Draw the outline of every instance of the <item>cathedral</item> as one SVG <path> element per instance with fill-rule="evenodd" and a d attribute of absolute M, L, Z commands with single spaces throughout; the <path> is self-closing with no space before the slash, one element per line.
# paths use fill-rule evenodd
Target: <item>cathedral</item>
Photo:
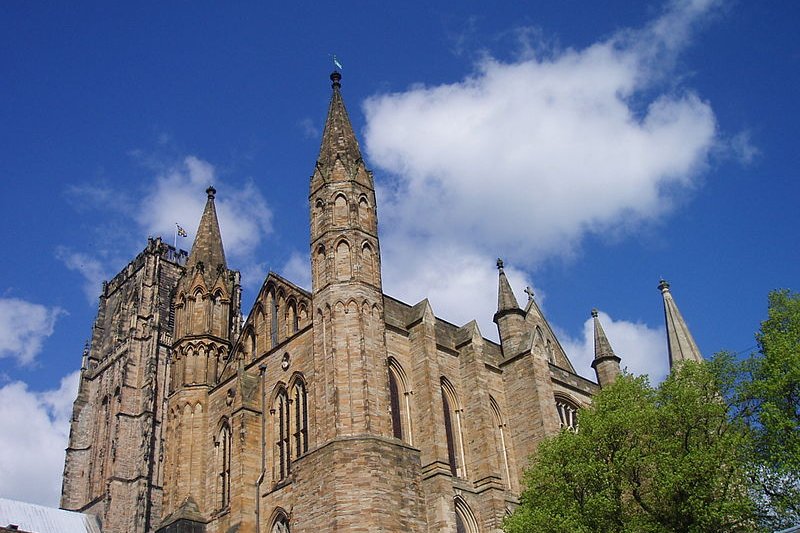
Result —
<path fill-rule="evenodd" d="M 311 291 L 269 272 L 250 310 L 242 314 L 240 275 L 226 260 L 215 207 L 216 190 L 211 186 L 191 251 L 183 252 L 154 237 L 134 260 L 103 287 L 91 341 L 84 350 L 78 395 L 74 407 L 64 470 L 61 508 L 96 515 L 105 533 L 269 533 L 346 531 L 494 533 L 517 504 L 526 461 L 543 438 L 577 426 L 577 410 L 620 373 L 620 358 L 614 353 L 594 311 L 596 383 L 577 374 L 529 289 L 526 305 L 520 306 L 498 259 L 498 306 L 493 312 L 501 343 L 484 338 L 475 321 L 458 326 L 436 317 L 427 299 L 411 305 L 383 293 L 374 176 L 366 167 L 342 98 L 340 72 L 333 72 L 330 103 L 319 154 L 309 182 Z M 668 283 L 661 281 L 671 362 L 702 359 L 669 291 Z"/>

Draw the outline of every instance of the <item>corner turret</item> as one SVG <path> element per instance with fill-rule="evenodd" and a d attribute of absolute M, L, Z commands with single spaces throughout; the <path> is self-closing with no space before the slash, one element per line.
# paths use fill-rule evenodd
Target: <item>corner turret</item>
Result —
<path fill-rule="evenodd" d="M 594 346 L 595 354 L 594 359 L 591 365 L 595 371 L 597 380 L 602 388 L 614 382 L 621 372 L 619 364 L 621 360 L 614 352 L 599 321 L 597 309 L 592 309 L 591 316 L 593 317 L 594 333 Z"/>
<path fill-rule="evenodd" d="M 503 260 L 498 258 L 497 265 L 499 275 L 498 288 L 498 308 L 493 320 L 497 325 L 504 356 L 509 357 L 514 355 L 518 348 L 522 335 L 527 330 L 525 322 L 525 313 L 519 306 L 505 273 Z"/>

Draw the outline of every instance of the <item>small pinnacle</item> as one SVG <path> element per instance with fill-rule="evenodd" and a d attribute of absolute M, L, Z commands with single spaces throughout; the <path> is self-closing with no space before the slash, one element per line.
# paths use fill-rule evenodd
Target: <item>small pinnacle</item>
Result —
<path fill-rule="evenodd" d="M 504 263 L 502 259 L 498 258 L 496 263 L 497 267 L 500 272 L 503 272 L 504 267 Z"/>
<path fill-rule="evenodd" d="M 206 190 L 206 192 L 208 196 L 209 199 L 213 199 L 215 198 L 216 190 L 213 186 L 209 186 Z"/>
<path fill-rule="evenodd" d="M 330 78 L 332 82 L 332 88 L 337 89 L 341 87 L 341 85 L 340 81 L 342 77 L 341 74 L 337 71 L 335 71 L 331 73 Z"/>
<path fill-rule="evenodd" d="M 593 318 L 597 318 L 598 316 L 598 310 L 595 308 L 594 307 L 591 311 L 591 315 Z"/>
<path fill-rule="evenodd" d="M 670 285 L 667 281 L 662 278 L 659 283 L 658 288 L 662 293 L 667 292 L 669 291 Z"/>

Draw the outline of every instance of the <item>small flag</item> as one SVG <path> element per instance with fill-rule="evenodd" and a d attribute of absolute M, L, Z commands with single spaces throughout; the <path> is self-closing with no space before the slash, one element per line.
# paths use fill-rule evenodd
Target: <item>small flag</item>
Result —
<path fill-rule="evenodd" d="M 333 62 L 336 67 L 340 70 L 344 69 L 343 68 L 341 62 L 337 59 L 336 55 L 333 55 Z"/>
<path fill-rule="evenodd" d="M 188 236 L 187 233 L 184 228 L 183 228 L 177 223 L 176 222 L 177 230 L 177 235 L 181 237 L 186 237 Z"/>

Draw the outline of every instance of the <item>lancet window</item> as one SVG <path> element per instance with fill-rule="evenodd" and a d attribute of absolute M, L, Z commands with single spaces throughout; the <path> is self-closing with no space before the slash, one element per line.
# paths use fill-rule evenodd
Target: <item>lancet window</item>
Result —
<path fill-rule="evenodd" d="M 274 427 L 276 454 L 276 473 L 279 480 L 285 479 L 289 475 L 291 458 L 290 447 L 290 407 L 288 395 L 285 388 L 281 387 L 275 399 L 272 412 L 274 417 Z"/>
<path fill-rule="evenodd" d="M 555 401 L 560 423 L 560 427 L 563 429 L 565 428 L 573 431 L 577 429 L 577 415 L 578 409 L 576 405 L 562 397 L 556 397 Z"/>
<path fill-rule="evenodd" d="M 270 529 L 270 533 L 290 533 L 289 523 L 288 519 L 284 513 L 280 512 L 273 522 L 272 528 Z"/>
<path fill-rule="evenodd" d="M 448 453 L 448 460 L 452 475 L 464 478 L 466 474 L 465 459 L 461 418 L 462 411 L 454 387 L 446 378 L 442 378 L 441 383 L 445 430 Z"/>
<path fill-rule="evenodd" d="M 469 507 L 461 497 L 456 497 L 455 500 L 456 530 L 457 533 L 477 533 L 479 532 L 477 520 Z"/>
<path fill-rule="evenodd" d="M 225 419 L 221 425 L 216 444 L 217 470 L 218 474 L 220 506 L 221 510 L 225 508 L 230 504 L 230 497 L 231 483 L 230 479 L 231 471 L 231 448 L 232 442 L 230 426 Z"/>
<path fill-rule="evenodd" d="M 494 398 L 490 396 L 490 405 L 493 416 L 496 449 L 499 454 L 505 482 L 507 488 L 511 488 L 511 478 L 510 473 L 508 452 L 506 442 L 506 425 L 500 411 L 499 407 Z"/>
<path fill-rule="evenodd" d="M 293 387 L 294 429 L 295 456 L 298 457 L 308 451 L 308 422 L 307 393 L 305 384 L 302 380 L 298 378 Z"/>
<path fill-rule="evenodd" d="M 394 358 L 390 356 L 388 366 L 388 373 L 391 416 L 392 422 L 393 436 L 413 445 L 412 427 L 410 413 L 410 397 L 411 393 L 407 384 L 407 379 L 402 368 Z"/>

